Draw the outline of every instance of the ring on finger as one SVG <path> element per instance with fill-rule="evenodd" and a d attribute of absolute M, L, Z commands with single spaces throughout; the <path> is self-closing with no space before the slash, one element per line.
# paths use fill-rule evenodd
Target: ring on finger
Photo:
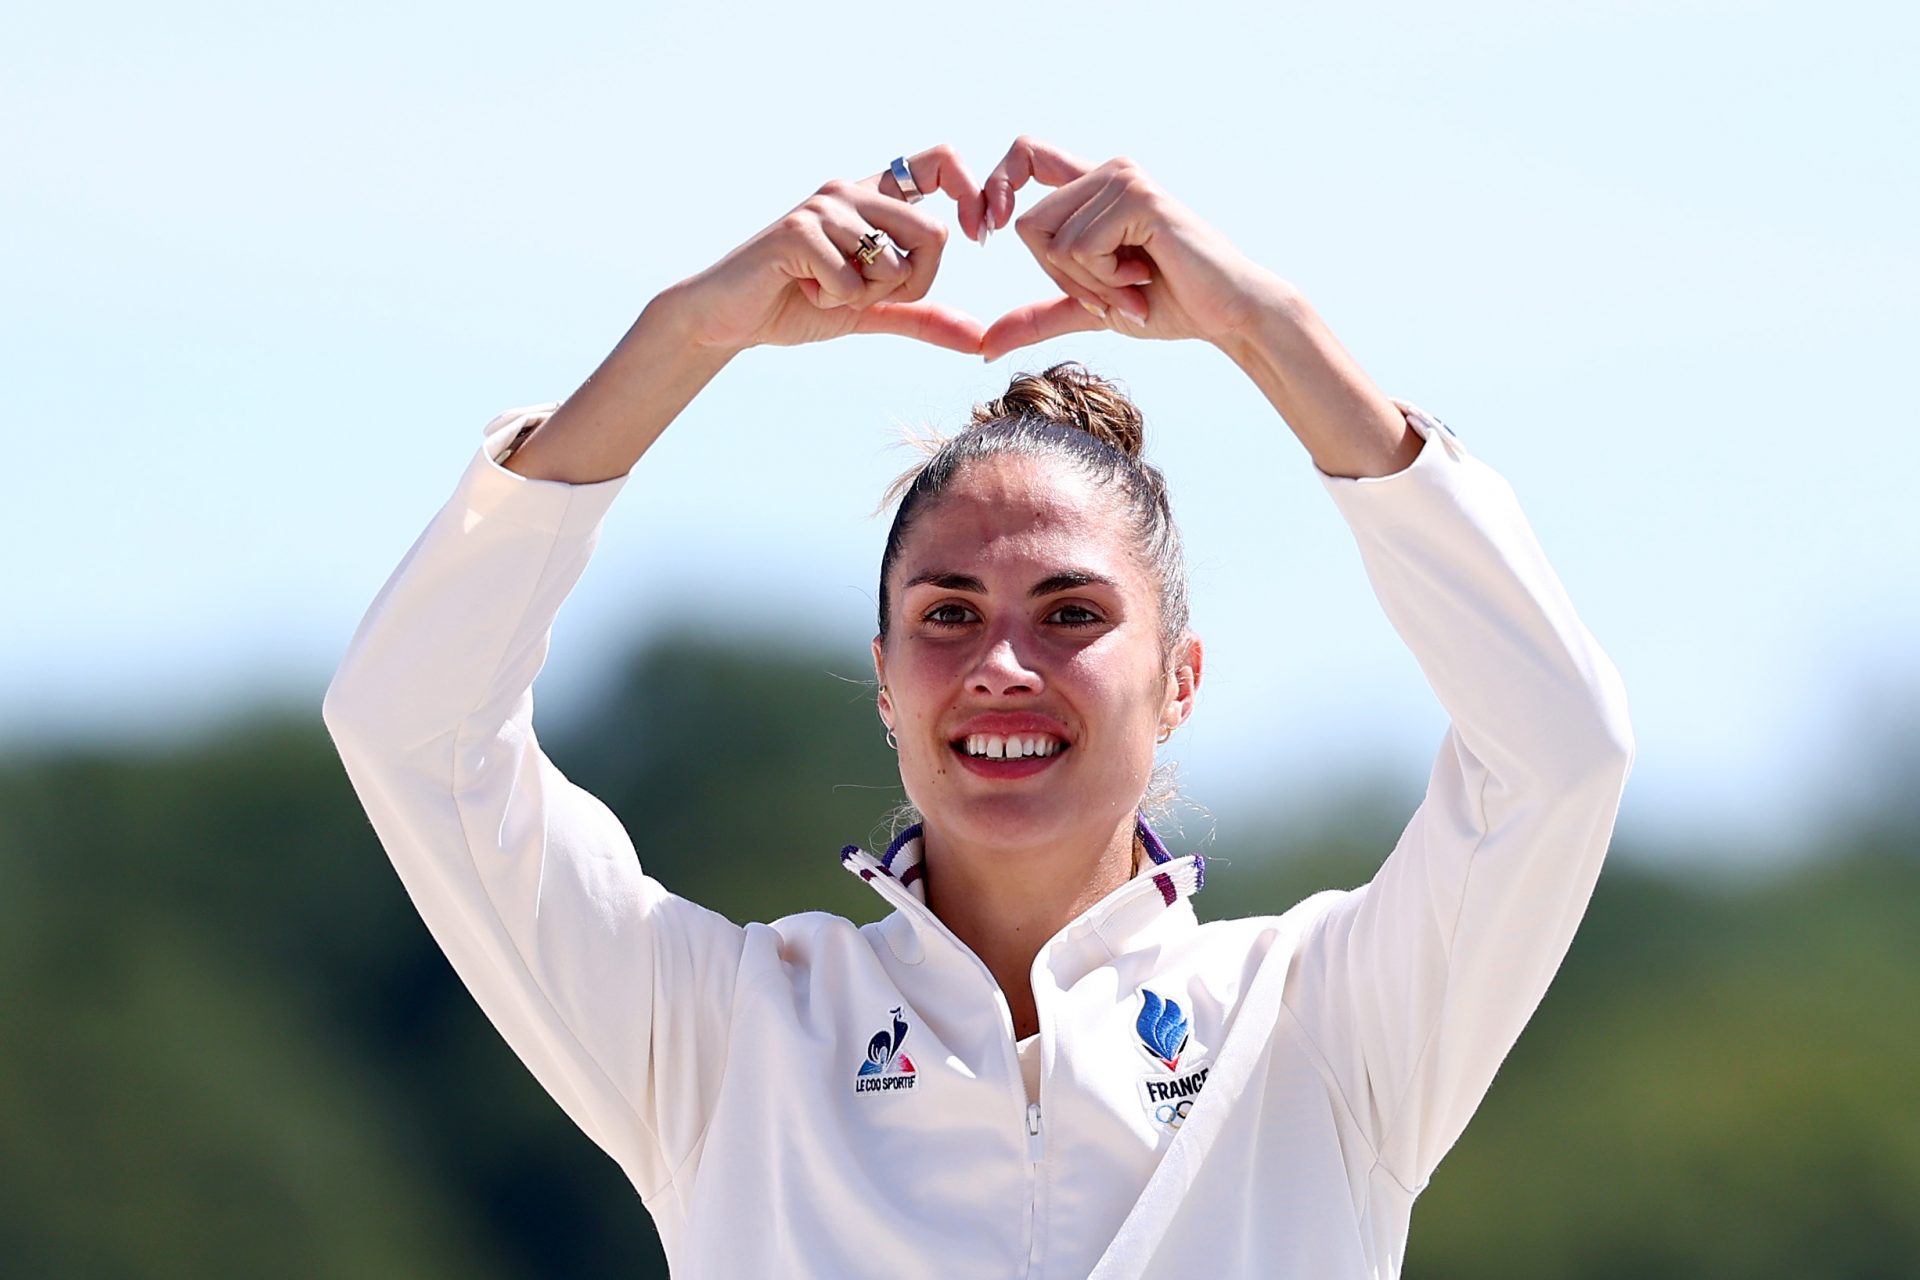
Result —
<path fill-rule="evenodd" d="M 854 255 L 865 266 L 871 266 L 885 247 L 891 243 L 884 231 L 870 230 L 860 238 L 859 246 Z"/>
<path fill-rule="evenodd" d="M 917 203 L 925 197 L 918 188 L 911 171 L 904 157 L 895 157 L 890 164 L 890 171 L 901 191 L 904 199 L 910 204 Z"/>

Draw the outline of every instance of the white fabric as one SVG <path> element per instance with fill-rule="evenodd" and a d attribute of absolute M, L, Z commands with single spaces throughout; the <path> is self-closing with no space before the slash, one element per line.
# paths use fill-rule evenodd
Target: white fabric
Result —
<path fill-rule="evenodd" d="M 1035 1104 L 1039 1103 L 1040 1057 L 1039 1036 L 1037 1032 L 1017 1041 L 1016 1048 L 1028 1101 Z"/>
<path fill-rule="evenodd" d="M 557 611 L 588 563 L 606 510 L 631 476 L 580 486 L 523 478 L 493 461 L 517 430 L 552 406 L 507 412 L 488 425 L 483 449 L 373 602 L 328 691 L 323 711 L 348 773 L 415 906 L 484 1012 L 572 1119 L 621 1166 L 654 1216 L 675 1274 L 693 1277 L 1311 1277 L 1322 1280 L 1399 1275 L 1413 1200 L 1466 1123 L 1562 959 L 1599 871 L 1634 751 L 1620 678 L 1569 603 L 1506 483 L 1435 419 L 1401 404 L 1425 444 L 1412 465 L 1388 477 L 1321 479 L 1352 531 L 1376 594 L 1450 716 L 1424 799 L 1373 880 L 1358 890 L 1319 893 L 1282 915 L 1197 924 L 1187 897 L 1201 869 L 1191 856 L 1150 866 L 1043 946 L 1031 973 L 1040 1018 L 1038 1108 L 1030 1108 L 1005 1001 L 984 967 L 868 852 L 846 858 L 896 909 L 867 927 L 816 912 L 744 927 L 674 895 L 642 872 L 627 832 L 604 805 L 569 782 L 538 747 L 530 693 Z M 1171 1068 L 1141 1040 L 1144 991 L 1179 1005 L 1189 1039 Z M 1209 1071 L 1180 1128 L 1157 1119 L 1146 1092 Z"/>

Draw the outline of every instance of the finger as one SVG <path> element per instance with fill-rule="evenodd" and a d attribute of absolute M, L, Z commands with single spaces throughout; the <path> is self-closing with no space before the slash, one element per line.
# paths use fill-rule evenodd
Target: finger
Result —
<path fill-rule="evenodd" d="M 891 235 L 879 239 L 879 251 L 871 263 L 864 263 L 856 256 L 862 248 L 862 238 L 884 228 L 874 228 L 846 201 L 837 199 L 826 202 L 817 213 L 821 226 L 848 266 L 862 278 L 862 284 L 857 294 L 844 304 L 858 308 L 864 308 L 892 294 L 909 280 L 912 269 L 907 260 L 890 241 Z"/>
<path fill-rule="evenodd" d="M 1143 324 L 1147 313 L 1146 300 L 1138 287 L 1151 279 L 1152 267 L 1135 255 L 1144 253 L 1144 245 L 1151 240 L 1151 227 L 1147 219 L 1137 216 L 1141 202 L 1131 198 L 1133 188 L 1125 174 L 1116 175 L 1105 192 L 1073 214 L 1053 237 L 1050 260 L 1072 277 L 1095 284 L 1104 302 Z M 1122 260 L 1123 250 L 1130 255 Z"/>
<path fill-rule="evenodd" d="M 1124 183 L 1117 174 L 1096 172 L 1067 185 L 1038 203 L 1026 216 L 1031 222 L 1046 229 L 1053 240 L 1070 239 L 1082 232 L 1095 218 L 1123 194 Z"/>
<path fill-rule="evenodd" d="M 891 297 L 895 301 L 918 301 L 926 296 L 937 273 L 948 234 L 947 227 L 933 216 L 856 183 L 848 188 L 846 196 L 856 215 L 882 230 L 905 255 L 903 264 L 906 274 Z"/>
<path fill-rule="evenodd" d="M 1086 201 L 1111 200 L 1115 195 L 1110 175 L 1088 174 L 1055 192 L 1015 221 L 1015 230 L 1044 271 L 1067 295 L 1086 304 L 1101 319 L 1121 302 L 1121 290 L 1095 278 L 1085 267 L 1057 249 L 1054 240 L 1054 227 L 1071 217 Z"/>
<path fill-rule="evenodd" d="M 1120 283 L 1103 277 L 1098 265 L 1079 251 L 1079 244 L 1089 226 L 1113 225 L 1107 215 L 1126 195 L 1126 182 L 1118 176 L 1110 176 L 1096 189 L 1074 182 L 1019 219 L 1017 229 L 1037 258 L 1077 284 L 1080 292 L 1099 301 L 1103 307 L 1128 306 L 1134 300 L 1125 298 Z M 1076 208 L 1064 203 L 1049 209 L 1048 204 L 1065 196 L 1079 202 Z M 1064 210 L 1065 221 L 1054 225 Z"/>
<path fill-rule="evenodd" d="M 1009 312 L 990 325 L 981 340 L 980 351 L 984 359 L 991 361 L 1013 350 L 1059 336 L 1108 327 L 1068 297 L 1023 305 Z"/>
<path fill-rule="evenodd" d="M 851 303 L 862 295 L 866 287 L 865 279 L 830 237 L 819 218 L 797 219 L 800 257 L 790 270 L 811 302 L 824 309 Z M 811 291 L 805 287 L 810 280 L 816 285 Z"/>
<path fill-rule="evenodd" d="M 1096 328 L 1103 325 L 1113 306 L 1095 290 L 1052 264 L 1036 251 L 1035 256 L 1042 269 L 1066 296 L 1067 300 L 1087 311 L 1094 320 Z"/>
<path fill-rule="evenodd" d="M 1023 139 L 1009 156 L 1011 171 L 1018 176 L 1022 152 L 1040 159 L 1045 176 L 1065 182 L 1015 221 L 1016 231 L 1049 275 L 1070 295 L 1092 303 L 1102 313 L 1120 302 L 1114 286 L 1102 280 L 1055 248 L 1054 240 L 1062 227 L 1070 223 L 1078 227 L 1124 192 L 1126 166 L 1111 162 L 1072 178 L 1067 177 L 1080 162 L 1031 139 Z"/>
<path fill-rule="evenodd" d="M 982 191 L 961 159 L 949 145 L 942 144 L 907 158 L 906 162 L 916 188 L 924 194 L 939 190 L 949 194 L 956 202 L 963 232 L 972 240 L 985 244 L 987 229 Z M 904 194 L 889 168 L 862 181 L 861 185 L 869 187 L 895 200 L 904 202 Z"/>
<path fill-rule="evenodd" d="M 1155 278 L 1156 266 L 1150 256 L 1135 246 L 1124 244 L 1114 251 L 1115 264 L 1113 275 L 1116 283 L 1125 286 L 1145 286 L 1151 284 Z"/>
<path fill-rule="evenodd" d="M 1004 228 L 1011 219 L 1015 192 L 1031 179 L 1051 187 L 1060 187 L 1090 172 L 1095 166 L 1053 145 L 1027 135 L 1016 139 L 1006 155 L 990 174 L 982 189 L 990 229 Z"/>
<path fill-rule="evenodd" d="M 883 301 L 861 311 L 854 332 L 896 334 L 967 354 L 977 354 L 986 329 L 979 320 L 966 313 L 937 303 L 900 303 Z"/>

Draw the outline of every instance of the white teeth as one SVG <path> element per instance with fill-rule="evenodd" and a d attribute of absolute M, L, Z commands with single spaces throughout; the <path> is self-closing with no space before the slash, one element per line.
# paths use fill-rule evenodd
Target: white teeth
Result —
<path fill-rule="evenodd" d="M 1014 759 L 1036 756 L 1050 756 L 1062 749 L 1063 744 L 1048 736 L 1010 736 L 975 734 L 965 738 L 964 751 L 971 756 L 992 759 Z"/>

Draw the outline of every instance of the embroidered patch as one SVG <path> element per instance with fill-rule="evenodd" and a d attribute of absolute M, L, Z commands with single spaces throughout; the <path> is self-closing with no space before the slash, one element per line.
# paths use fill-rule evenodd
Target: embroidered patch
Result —
<path fill-rule="evenodd" d="M 867 1048 L 866 1059 L 858 1067 L 854 1083 L 855 1093 L 879 1092 L 912 1089 L 917 1082 L 917 1072 L 912 1060 L 901 1050 L 910 1027 L 903 1015 L 903 1008 L 896 1008 L 891 1011 L 891 1027 L 874 1034 Z"/>
<path fill-rule="evenodd" d="M 1201 1053 L 1193 1043 L 1188 1017 L 1178 1002 L 1143 988 L 1141 992 L 1142 1006 L 1135 1022 L 1136 1042 L 1158 1068 L 1139 1079 L 1138 1086 L 1143 1109 L 1154 1122 L 1170 1130 L 1177 1130 L 1187 1117 L 1211 1069 L 1192 1060 Z M 1187 1070 L 1179 1070 L 1183 1057 L 1187 1058 Z"/>
<path fill-rule="evenodd" d="M 1178 1129 L 1187 1117 L 1209 1074 L 1210 1066 L 1202 1065 L 1170 1078 L 1143 1077 L 1138 1082 L 1141 1101 L 1148 1115 L 1157 1123 L 1169 1129 Z"/>
<path fill-rule="evenodd" d="M 1149 1056 L 1170 1070 L 1177 1070 L 1180 1057 L 1187 1047 L 1190 1031 L 1186 1015 L 1177 1001 L 1165 998 L 1150 990 L 1142 988 L 1142 1006 L 1136 1022 L 1139 1044 Z"/>

